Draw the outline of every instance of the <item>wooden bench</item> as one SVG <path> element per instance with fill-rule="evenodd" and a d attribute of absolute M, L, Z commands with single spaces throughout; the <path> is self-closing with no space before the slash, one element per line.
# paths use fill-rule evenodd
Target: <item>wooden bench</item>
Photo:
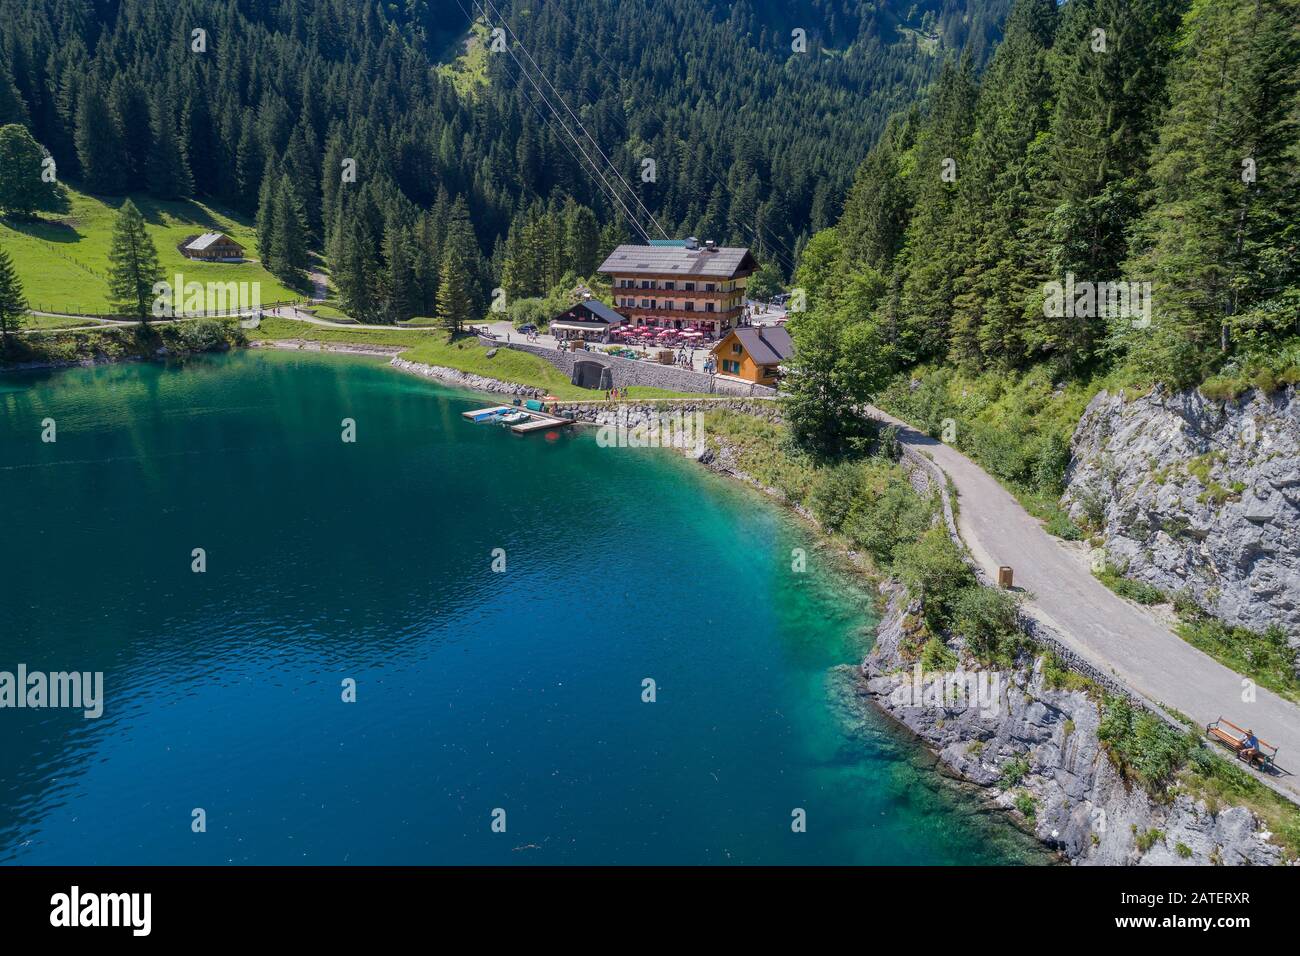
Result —
<path fill-rule="evenodd" d="M 1256 746 L 1250 748 L 1245 744 L 1251 735 L 1250 731 L 1221 717 L 1206 726 L 1206 734 L 1212 739 L 1224 744 L 1234 751 L 1237 758 L 1263 769 L 1269 769 L 1273 767 L 1278 748 L 1256 737 Z"/>

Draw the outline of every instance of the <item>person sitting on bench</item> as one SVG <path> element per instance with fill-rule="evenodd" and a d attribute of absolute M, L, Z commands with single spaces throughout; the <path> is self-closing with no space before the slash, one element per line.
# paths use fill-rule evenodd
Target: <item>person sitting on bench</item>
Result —
<path fill-rule="evenodd" d="M 1242 744 L 1242 750 L 1244 754 L 1253 755 L 1258 751 L 1259 745 L 1259 739 L 1253 734 L 1253 730 L 1249 729 L 1246 732 L 1246 737 Z"/>

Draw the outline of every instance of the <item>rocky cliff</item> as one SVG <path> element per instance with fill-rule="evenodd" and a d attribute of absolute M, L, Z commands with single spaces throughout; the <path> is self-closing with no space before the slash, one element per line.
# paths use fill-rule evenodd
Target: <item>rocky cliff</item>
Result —
<path fill-rule="evenodd" d="M 1018 817 L 1040 840 L 1070 861 L 1082 864 L 1253 864 L 1278 864 L 1283 856 L 1252 812 L 1243 806 L 1215 810 L 1183 793 L 1158 802 L 1140 786 L 1123 778 L 1099 741 L 1100 706 L 1085 690 L 1050 688 L 1041 656 L 1004 673 L 984 674 L 986 690 L 964 694 L 945 691 L 934 675 L 918 675 L 913 661 L 918 607 L 909 604 L 905 590 L 886 584 L 887 606 L 872 652 L 861 668 L 843 667 L 832 684 L 834 701 L 850 721 L 855 708 L 875 704 L 918 735 L 955 774 L 986 789 L 989 798 Z"/>
<path fill-rule="evenodd" d="M 1293 386 L 1268 396 L 1254 389 L 1235 401 L 1210 401 L 1195 391 L 1172 394 L 1158 389 L 1138 399 L 1102 392 L 1089 404 L 1074 434 L 1064 502 L 1074 520 L 1101 535 L 1110 561 L 1125 569 L 1126 575 L 1171 593 L 1186 592 L 1207 612 L 1229 623 L 1261 631 L 1274 624 L 1284 628 L 1293 647 L 1300 646 L 1300 427 L 1300 401 Z"/>

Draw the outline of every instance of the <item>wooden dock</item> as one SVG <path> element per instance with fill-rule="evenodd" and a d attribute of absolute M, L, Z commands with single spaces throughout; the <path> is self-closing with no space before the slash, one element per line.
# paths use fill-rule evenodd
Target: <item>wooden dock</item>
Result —
<path fill-rule="evenodd" d="M 515 434 L 527 434 L 532 432 L 568 426 L 574 424 L 573 419 L 563 418 L 543 412 L 536 411 L 520 406 L 499 405 L 462 412 L 463 417 L 476 423 L 490 420 L 507 413 L 522 412 L 529 416 L 529 420 L 509 427 Z"/>
<path fill-rule="evenodd" d="M 508 412 L 514 410 L 512 406 L 507 406 L 499 405 L 486 408 L 462 412 L 462 416 L 469 420 L 477 422 L 498 414 L 503 414 Z"/>
<path fill-rule="evenodd" d="M 536 412 L 529 411 L 528 414 L 532 417 L 530 421 L 510 426 L 511 430 L 517 434 L 527 434 L 532 432 L 567 426 L 574 424 L 573 420 Z"/>

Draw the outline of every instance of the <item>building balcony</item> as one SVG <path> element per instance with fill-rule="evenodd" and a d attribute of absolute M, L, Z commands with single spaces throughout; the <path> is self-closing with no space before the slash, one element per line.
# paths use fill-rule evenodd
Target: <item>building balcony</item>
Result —
<path fill-rule="evenodd" d="M 694 290 L 684 290 L 679 281 L 677 289 L 665 289 L 661 288 L 643 289 L 636 287 L 621 287 L 615 286 L 612 291 L 615 296 L 634 295 L 639 298 L 643 295 L 654 296 L 661 298 L 674 297 L 682 299 L 693 298 L 704 300 L 717 301 L 732 297 L 743 298 L 743 290 L 739 289 L 724 291 L 717 290 L 711 291 L 704 291 L 698 287 Z"/>
<path fill-rule="evenodd" d="M 738 307 L 731 309 L 711 312 L 699 310 L 669 309 L 649 307 L 640 307 L 616 306 L 617 310 L 632 320 L 643 319 L 678 320 L 711 323 L 721 322 L 725 324 L 734 323 L 741 315 L 742 309 Z"/>

